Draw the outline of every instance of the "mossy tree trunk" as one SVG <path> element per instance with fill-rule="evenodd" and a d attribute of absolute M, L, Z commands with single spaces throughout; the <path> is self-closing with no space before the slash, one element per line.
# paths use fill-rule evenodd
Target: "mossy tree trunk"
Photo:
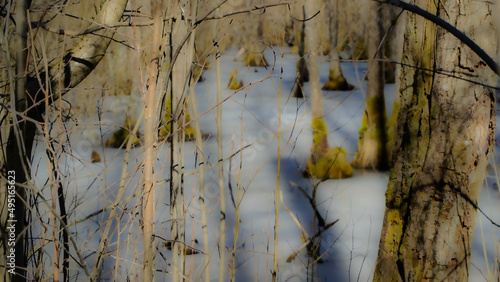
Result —
<path fill-rule="evenodd" d="M 395 64 L 394 75 L 396 78 L 394 82 L 394 100 L 391 111 L 391 116 L 388 122 L 387 129 L 388 146 L 387 148 L 389 152 L 389 163 L 392 163 L 392 159 L 394 150 L 394 141 L 395 129 L 400 106 L 400 94 L 399 90 L 401 85 L 401 64 Z M 394 38 L 389 40 L 393 50 L 391 56 L 392 60 L 400 62 L 403 54 L 403 48 L 405 28 L 407 18 L 407 14 L 403 13 L 399 18 L 394 27 L 392 33 Z M 387 71 L 384 72 L 387 74 Z"/>
<path fill-rule="evenodd" d="M 340 62 L 339 52 L 337 47 L 338 27 L 338 22 L 337 18 L 338 14 L 338 5 L 337 0 L 328 0 L 329 22 L 329 28 L 330 48 L 329 59 L 330 59 L 328 80 L 323 86 L 322 90 L 328 90 L 332 91 L 337 90 L 351 90 L 355 88 L 347 82 L 343 75 Z"/>
<path fill-rule="evenodd" d="M 310 78 L 309 82 L 310 86 L 313 143 L 311 149 L 311 156 L 307 164 L 305 174 L 308 176 L 320 179 L 350 177 L 353 172 L 349 164 L 345 159 L 346 153 L 342 148 L 335 148 L 331 149 L 328 143 L 328 136 L 326 123 L 325 123 L 321 89 L 320 88 L 318 51 L 319 45 L 317 33 L 319 22 L 319 18 L 315 17 L 306 22 L 306 35 L 308 39 L 309 51 L 310 49 L 308 63 Z M 321 8 L 316 0 L 306 1 L 306 15 L 311 16 Z"/>
<path fill-rule="evenodd" d="M 2 44 L 2 85 L 6 85 L 2 90 L 2 104 L 12 106 L 9 108 L 1 107 L 1 127 L 0 136 L 3 146 L 0 162 L 1 170 L 0 191 L 2 214 L 0 225 L 3 234 L 7 234 L 6 228 L 9 224 L 4 200 L 8 192 L 6 182 L 10 171 L 14 171 L 16 176 L 16 197 L 15 201 L 16 213 L 16 237 L 20 239 L 16 244 L 16 276 L 10 276 L 2 271 L 2 281 L 18 280 L 24 280 L 27 274 L 26 270 L 27 262 L 26 251 L 26 206 L 29 189 L 32 185 L 30 181 L 30 160 L 37 127 L 43 120 L 42 116 L 46 109 L 45 98 L 48 105 L 66 93 L 87 77 L 103 57 L 113 36 L 113 30 L 102 30 L 82 36 L 80 41 L 64 55 L 52 61 L 48 67 L 48 73 L 40 70 L 39 77 L 26 75 L 27 57 L 26 38 L 23 39 L 24 43 L 14 40 L 6 40 L 9 44 Z M 108 25 L 118 22 L 125 8 L 126 0 L 103 1 L 93 22 Z M 27 27 L 26 16 L 27 4 L 31 1 L 17 1 L 19 5 L 15 15 L 25 18 L 16 24 L 19 28 L 16 34 L 26 37 Z M 17 70 L 15 76 L 7 65 L 12 63 L 10 57 L 6 55 L 10 44 L 18 44 L 12 49 L 18 49 L 22 51 L 16 56 Z M 0 244 L 0 264 L 4 265 L 5 256 L 10 248 L 4 236 Z M 12 28 L 2 25 L 2 29 L 11 32 Z M 3 24 L 14 25 L 8 18 Z M 12 115 L 14 110 L 23 113 L 16 116 Z M 21 121 L 20 126 L 15 126 L 16 120 Z M 14 84 L 14 76 L 20 78 Z M 7 76 L 12 79 L 4 80 Z"/>
<path fill-rule="evenodd" d="M 387 169 L 389 166 L 389 160 L 387 126 L 388 118 L 385 105 L 384 88 L 384 73 L 383 50 L 381 43 L 384 35 L 383 27 L 382 4 L 375 1 L 371 1 L 370 14 L 371 19 L 368 32 L 369 54 L 370 59 L 368 73 L 368 80 L 366 106 L 359 133 L 358 150 L 352 162 L 354 166 L 366 168 L 379 169 Z"/>
<path fill-rule="evenodd" d="M 476 217 L 478 197 L 483 184 L 488 158 L 494 148 L 495 114 L 493 89 L 441 74 L 427 71 L 423 69 L 440 69 L 490 85 L 495 85 L 496 75 L 468 48 L 451 35 L 430 22 L 409 13 L 405 37 L 403 63 L 417 68 L 403 66 L 401 78 L 401 104 L 398 117 L 394 158 L 395 165 L 391 171 L 386 198 L 386 208 L 374 278 L 375 281 L 468 281 L 472 240 Z M 496 50 L 490 3 L 465 0 L 448 0 L 444 1 L 418 0 L 412 3 L 444 19 L 466 34 L 489 54 L 494 54 Z"/>
<path fill-rule="evenodd" d="M 264 41 L 264 20 L 263 15 L 260 15 L 258 20 L 257 29 L 257 37 L 255 42 L 251 42 L 249 47 L 244 55 L 244 61 L 246 66 L 259 67 L 265 67 L 269 66 L 269 64 L 265 57 L 264 52 L 266 48 L 266 45 Z"/>
<path fill-rule="evenodd" d="M 401 53 L 402 49 L 401 39 L 403 35 L 400 28 L 405 21 L 406 17 L 406 13 L 400 13 L 401 11 L 399 8 L 388 5 L 384 5 L 381 16 L 384 18 L 383 23 L 384 30 L 387 32 L 384 42 L 384 56 L 387 61 L 384 64 L 384 74 L 385 83 L 396 83 L 398 79 L 398 73 L 397 69 L 399 65 L 393 62 L 399 62 L 401 58 Z"/>
<path fill-rule="evenodd" d="M 191 78 L 195 53 L 194 46 L 194 32 L 192 32 L 188 40 L 183 42 L 186 36 L 191 32 L 192 24 L 191 19 L 187 20 L 186 17 L 191 17 L 191 3 L 197 4 L 197 1 L 192 1 L 174 0 L 169 5 L 170 17 L 176 19 L 172 22 L 171 31 L 171 36 L 170 63 L 174 64 L 172 70 L 170 88 L 166 91 L 170 91 L 163 110 L 162 125 L 159 132 L 160 138 L 165 138 L 172 140 L 172 133 L 179 131 L 183 133 L 183 138 L 194 141 L 195 131 L 191 123 L 191 116 L 188 107 L 188 101 L 187 96 L 190 83 L 194 83 Z M 174 131 L 171 125 L 175 123 L 177 127 Z M 165 72 L 168 67 L 164 67 Z M 176 99 L 172 100 L 175 95 Z"/>

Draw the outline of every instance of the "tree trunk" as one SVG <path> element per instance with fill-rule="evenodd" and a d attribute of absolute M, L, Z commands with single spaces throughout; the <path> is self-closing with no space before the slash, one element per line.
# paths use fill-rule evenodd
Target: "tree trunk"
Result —
<path fill-rule="evenodd" d="M 303 21 L 301 25 L 300 33 L 299 37 L 298 48 L 299 59 L 296 65 L 297 71 L 296 86 L 294 93 L 294 97 L 299 98 L 304 98 L 303 88 L 304 82 L 309 82 L 309 72 L 305 58 L 305 48 L 306 28 L 305 21 Z M 302 6 L 303 18 L 305 20 L 306 17 L 305 6 Z"/>
<path fill-rule="evenodd" d="M 387 124 L 388 118 L 385 105 L 384 88 L 384 58 L 383 49 L 381 44 L 384 36 L 382 10 L 381 12 L 382 4 L 372 0 L 370 10 L 371 23 L 368 32 L 369 56 L 370 60 L 368 72 L 368 80 L 366 106 L 362 121 L 358 143 L 358 150 L 353 161 L 353 165 L 359 167 L 386 170 L 389 166 L 388 159 L 389 161 L 387 145 L 388 141 L 387 132 Z"/>
<path fill-rule="evenodd" d="M 402 48 L 399 48 L 401 40 L 403 36 L 400 33 L 400 29 L 401 23 L 406 17 L 404 12 L 400 14 L 401 10 L 395 7 L 388 5 L 382 3 L 383 7 L 381 17 L 384 18 L 383 22 L 384 22 L 383 26 L 385 31 L 387 31 L 386 37 L 383 44 L 384 48 L 384 56 L 386 60 L 390 60 L 384 63 L 384 78 L 386 84 L 393 84 L 397 82 L 398 65 L 393 62 L 400 62 Z"/>
<path fill-rule="evenodd" d="M 156 187 L 154 169 L 155 159 L 155 150 L 157 138 L 155 104 L 156 100 L 159 65 L 159 59 L 160 41 L 162 37 L 163 20 L 162 15 L 163 0 L 156 0 L 153 4 L 154 9 L 153 16 L 153 29 L 151 51 L 151 57 L 148 69 L 148 79 L 146 95 L 143 100 L 144 102 L 144 124 L 145 128 L 144 145 L 144 162 L 143 169 L 144 181 L 142 202 L 143 226 L 143 281 L 154 281 L 154 269 L 155 247 L 154 243 L 155 215 L 155 189 Z"/>
<path fill-rule="evenodd" d="M 330 47 L 329 60 L 330 58 L 328 81 L 323 85 L 322 89 L 331 91 L 338 90 L 350 90 L 354 89 L 354 86 L 350 85 L 346 80 L 343 75 L 340 62 L 339 52 L 337 47 L 338 27 L 338 18 L 337 20 L 338 12 L 338 5 L 337 0 L 328 0 L 329 20 L 329 25 Z"/>
<path fill-rule="evenodd" d="M 185 210 L 183 186 L 183 152 L 182 148 L 185 136 L 194 136 L 194 130 L 189 124 L 189 134 L 185 124 L 190 120 L 187 105 L 187 90 L 191 82 L 191 73 L 194 51 L 194 33 L 189 33 L 196 18 L 197 5 L 197 1 L 177 0 L 172 2 L 171 10 L 172 14 L 177 17 L 172 25 L 172 49 L 174 53 L 178 53 L 177 58 L 171 58 L 173 64 L 171 86 L 172 89 L 170 102 L 171 110 L 171 134 L 172 138 L 171 147 L 171 177 L 170 204 L 172 251 L 172 281 L 182 281 L 185 274 L 184 266 L 185 248 Z M 186 36 L 189 36 L 185 42 Z"/>
<path fill-rule="evenodd" d="M 2 133 L 2 147 L 6 147 L 1 159 L 2 170 L 1 185 L 0 189 L 2 214 L 0 223 L 2 236 L 0 265 L 2 265 L 2 277 L 7 281 L 22 279 L 26 276 L 26 235 L 24 229 L 26 225 L 26 207 L 23 201 L 26 197 L 26 188 L 21 186 L 27 184 L 27 178 L 29 174 L 27 151 L 31 152 L 34 137 L 32 123 L 26 122 L 21 114 L 15 114 L 2 107 L 1 113 Z M 15 32 L 13 37 L 16 51 L 15 56 L 16 64 L 15 77 L 8 66 L 8 80 L 10 85 L 4 88 L 6 92 L 2 93 L 11 100 L 3 99 L 4 105 L 10 105 L 10 109 L 20 113 L 25 113 L 27 104 L 26 93 L 27 31 L 27 1 L 16 1 L 15 16 L 16 23 Z M 8 54 L 9 45 L 5 43 L 6 61 L 10 61 Z"/>
<path fill-rule="evenodd" d="M 270 66 L 264 55 L 264 52 L 267 46 L 264 42 L 264 15 L 253 16 L 252 18 L 258 17 L 257 22 L 256 38 L 253 39 L 256 41 L 247 43 L 248 47 L 244 55 L 243 59 L 246 66 L 253 67 L 265 67 Z"/>
<path fill-rule="evenodd" d="M 187 91 L 191 82 L 193 59 L 195 54 L 194 45 L 194 32 L 190 33 L 193 22 L 186 17 L 191 17 L 190 11 L 197 6 L 197 1 L 176 0 L 170 2 L 168 10 L 170 18 L 176 19 L 172 22 L 171 30 L 170 63 L 173 63 L 171 76 L 170 89 L 166 90 L 172 92 L 168 95 L 162 119 L 163 125 L 160 126 L 159 135 L 161 139 L 166 138 L 174 142 L 172 133 L 176 133 L 180 130 L 183 134 L 182 137 L 186 140 L 194 140 L 195 136 L 195 131 L 191 124 L 191 116 L 188 108 Z M 164 67 L 164 72 L 168 73 L 168 67 Z M 192 12 L 195 17 L 196 10 Z M 175 95 L 176 99 L 172 100 Z M 189 34 L 189 38 L 185 37 Z M 173 126 L 177 126 L 174 130 Z"/>
<path fill-rule="evenodd" d="M 375 281 L 421 281 L 425 280 L 442 281 L 468 281 L 472 240 L 475 223 L 478 197 L 483 184 L 488 158 L 494 147 L 495 114 L 493 90 L 479 85 L 424 69 L 439 69 L 490 85 L 495 85 L 496 75 L 466 46 L 448 33 L 422 18 L 409 13 L 405 37 L 403 63 L 413 67 L 403 67 L 401 78 L 401 104 L 398 117 L 394 158 L 395 164 L 391 172 L 386 198 L 386 208 L 374 278 Z M 446 1 L 417 0 L 411 2 L 443 18 L 474 40 L 488 53 L 493 54 L 496 50 L 495 32 L 492 28 L 492 15 L 489 3 L 466 0 Z"/>
<path fill-rule="evenodd" d="M 348 177 L 352 175 L 353 171 L 349 163 L 345 160 L 346 152 L 341 148 L 330 148 L 328 142 L 328 136 L 326 124 L 324 118 L 324 113 L 320 86 L 318 53 L 319 45 L 316 31 L 317 31 L 319 23 L 319 19 L 315 17 L 306 22 L 306 36 L 310 50 L 309 59 L 308 61 L 311 104 L 313 143 L 311 149 L 311 156 L 306 166 L 305 175 L 319 179 Z M 306 2 L 306 15 L 309 17 L 321 8 L 316 2 L 311 0 Z"/>
<path fill-rule="evenodd" d="M 389 163 L 392 164 L 392 160 L 394 149 L 394 142 L 397 119 L 400 107 L 400 95 L 399 91 L 401 84 L 401 64 L 395 64 L 395 72 L 394 76 L 396 77 L 394 85 L 394 100 L 391 111 L 391 116 L 388 121 L 387 130 L 388 145 L 387 149 L 388 151 Z M 407 13 L 403 13 L 396 22 L 396 26 L 393 27 L 394 30 L 392 31 L 394 39 L 389 41 L 393 50 L 391 56 L 393 61 L 400 62 L 402 57 L 403 53 L 404 36 L 407 18 Z M 385 73 L 387 74 L 387 70 Z"/>
<path fill-rule="evenodd" d="M 3 198 L 8 194 L 8 187 L 5 183 L 8 179 L 9 171 L 14 172 L 16 184 L 15 215 L 17 221 L 15 227 L 18 240 L 15 247 L 16 257 L 16 277 L 9 277 L 3 270 L 1 274 L 5 281 L 26 279 L 26 270 L 27 263 L 25 242 L 26 232 L 26 204 L 30 185 L 30 166 L 29 162 L 36 133 L 37 123 L 42 121 L 42 115 L 45 111 L 45 103 L 39 103 L 48 98 L 50 103 L 81 82 L 94 68 L 102 58 L 113 36 L 113 31 L 105 30 L 83 36 L 81 41 L 74 47 L 61 59 L 54 60 L 49 66 L 49 73 L 41 72 L 40 79 L 33 77 L 26 77 L 25 72 L 27 70 L 26 43 L 19 42 L 16 48 L 20 50 L 16 59 L 18 80 L 14 91 L 12 75 L 9 81 L 10 85 L 4 89 L 10 92 L 10 103 L 8 98 L 2 98 L 3 105 L 11 105 L 11 109 L 1 108 L 2 126 L 0 139 L 5 149 L 1 155 L 0 164 L 2 168 L 2 177 L 0 190 L 2 214 L 0 225 L 3 234 L 8 234 L 6 229 L 10 224 Z M 115 23 L 119 21 L 126 4 L 126 0 L 102 1 L 101 8 L 94 21 L 106 25 Z M 27 28 L 26 13 L 28 1 L 18 1 L 16 16 L 19 24 L 17 33 L 26 36 Z M 10 247 L 6 238 L 2 236 L 0 264 L 4 265 L 6 257 L 2 254 L 8 254 Z M 41 89 L 49 89 L 45 82 L 47 77 L 51 91 L 47 96 Z M 23 115 L 16 116 L 12 115 L 13 108 Z M 16 120 L 21 121 L 20 126 L 14 126 Z M 1 44 L 7 48 L 9 44 Z"/>

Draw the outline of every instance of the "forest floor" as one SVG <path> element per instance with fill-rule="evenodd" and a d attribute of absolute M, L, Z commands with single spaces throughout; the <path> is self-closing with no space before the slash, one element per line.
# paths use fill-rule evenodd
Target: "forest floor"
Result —
<path fill-rule="evenodd" d="M 280 185 L 283 201 L 310 236 L 316 233 L 313 208 L 298 186 L 311 195 L 318 181 L 302 177 L 302 172 L 309 157 L 312 140 L 310 106 L 309 100 L 292 98 L 297 55 L 285 53 L 281 59 L 282 49 L 266 50 L 265 56 L 272 66 L 266 67 L 245 67 L 241 62 L 232 60 L 237 51 L 228 51 L 222 57 L 222 84 L 226 85 L 229 72 L 238 68 L 238 79 L 242 79 L 245 85 L 265 78 L 263 82 L 255 83 L 237 92 L 223 88 L 223 97 L 231 97 L 223 103 L 224 170 L 227 214 L 226 247 L 227 269 L 225 281 L 229 281 L 231 265 L 230 257 L 234 244 L 235 213 L 232 197 L 239 208 L 240 222 L 235 255 L 236 281 L 270 281 L 273 257 L 274 205 L 279 158 L 281 162 Z M 376 172 L 356 169 L 352 178 L 340 180 L 327 180 L 317 186 L 317 209 L 327 223 L 339 220 L 321 236 L 321 262 L 313 265 L 304 248 L 292 262 L 286 262 L 287 257 L 303 244 L 300 229 L 281 203 L 279 219 L 279 281 L 322 281 L 370 281 L 373 275 L 384 211 L 384 195 L 388 180 L 388 172 Z M 117 192 L 124 164 L 124 150 L 108 148 L 101 146 L 124 121 L 129 96 L 102 97 L 89 107 L 87 115 L 67 123 L 71 152 L 62 159 L 61 166 L 64 175 L 70 222 L 83 218 L 111 204 Z M 213 279 L 217 278 L 219 261 L 219 202 L 217 180 L 216 112 L 213 108 L 216 104 L 215 63 L 203 77 L 206 79 L 195 86 L 199 114 L 209 111 L 199 118 L 202 131 L 209 137 L 204 144 L 203 156 L 196 156 L 194 142 L 185 142 L 184 184 L 186 207 L 186 243 L 198 249 L 203 250 L 199 207 L 194 195 L 199 185 L 195 162 L 202 159 L 207 166 L 205 181 L 209 214 L 208 226 L 211 255 L 210 273 Z M 330 147 L 343 146 L 351 160 L 357 148 L 358 132 L 363 114 L 366 83 L 363 78 L 367 63 L 343 62 L 342 67 L 347 80 L 358 88 L 354 91 L 338 92 L 323 92 Z M 112 244 L 108 250 L 119 250 L 120 261 L 115 263 L 115 254 L 107 258 L 103 267 L 103 278 L 112 278 L 115 265 L 119 268 L 117 278 L 138 275 L 142 244 L 138 211 L 137 198 L 132 198 L 120 208 L 120 219 L 115 219 L 113 225 L 119 233 L 110 237 Z M 162 238 L 169 238 L 169 163 L 170 151 L 168 143 L 163 143 L 158 147 L 155 173 L 158 184 L 157 195 L 156 230 L 158 247 L 156 281 L 169 281 L 170 251 L 162 246 Z M 473 245 L 471 281 L 488 281 L 488 275 L 495 272 L 494 264 L 499 258 L 499 245 L 500 230 L 479 212 Z M 70 228 L 90 266 L 95 258 L 97 244 L 109 211 L 104 212 Z M 483 212 L 496 222 L 500 224 L 500 196 L 493 162 L 500 156 L 497 152 L 488 171 L 488 179 L 481 195 L 480 206 Z M 137 147 L 131 151 L 127 180 L 127 195 L 137 194 L 143 148 Z M 47 178 L 44 141 L 38 141 L 34 159 L 34 171 L 37 187 L 45 187 Z M 197 254 L 186 258 L 186 273 L 190 279 L 198 281 L 203 270 L 203 255 Z M 387 109 L 390 113 L 394 99 L 394 84 L 387 84 L 385 88 Z M 322 56 L 321 83 L 327 81 L 328 67 L 327 58 Z M 281 110 L 281 155 L 277 151 L 278 117 Z M 136 115 L 141 112 L 142 101 L 137 95 L 131 103 Z M 102 162 L 90 163 L 91 150 L 99 152 Z M 281 83 L 281 103 L 278 108 L 277 94 Z M 46 187 L 41 192 L 50 200 L 50 190 Z M 69 94 L 68 99 L 77 104 L 77 96 Z M 307 82 L 304 93 L 309 94 Z M 284 76 L 280 82 L 280 69 Z"/>

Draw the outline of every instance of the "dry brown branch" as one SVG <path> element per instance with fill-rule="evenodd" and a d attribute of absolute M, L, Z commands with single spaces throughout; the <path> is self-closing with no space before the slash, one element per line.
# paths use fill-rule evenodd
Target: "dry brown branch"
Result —
<path fill-rule="evenodd" d="M 46 22 L 32 22 L 31 24 L 33 28 L 38 27 L 50 32 L 62 35 L 75 36 L 80 36 L 88 34 L 104 29 L 109 29 L 121 27 L 128 27 L 153 26 L 153 19 L 148 21 L 140 22 L 119 22 L 107 25 L 99 24 L 94 21 L 95 26 L 80 30 L 70 30 L 53 27 L 48 26 Z M 282 5 L 289 5 L 295 3 L 295 1 L 286 1 L 274 3 L 264 4 L 242 9 L 218 16 L 207 17 L 215 11 L 210 11 L 206 18 L 204 17 L 194 23 L 194 28 L 200 24 L 204 21 L 222 19 L 227 17 L 244 13 L 248 13 L 254 11 L 264 9 L 271 7 Z M 163 20 L 165 21 L 171 21 L 172 18 L 168 19 Z"/>
<path fill-rule="evenodd" d="M 449 32 L 463 43 L 465 44 L 485 62 L 491 70 L 498 74 L 499 72 L 497 63 L 480 47 L 470 38 L 460 31 L 455 27 L 441 18 L 415 5 L 410 4 L 399 0 L 374 0 L 376 1 L 398 7 L 421 16 L 430 21 L 441 27 Z"/>
<path fill-rule="evenodd" d="M 222 19 L 231 16 L 254 11 L 282 5 L 288 5 L 293 4 L 297 1 L 278 1 L 280 2 L 266 4 L 256 5 L 252 7 L 249 7 L 245 8 L 235 11 L 218 16 L 206 17 L 202 19 L 195 22 L 195 26 L 206 20 L 213 20 Z"/>
<path fill-rule="evenodd" d="M 289 214 L 292 218 L 293 220 L 302 232 L 307 240 L 309 239 L 309 235 L 305 229 L 303 227 L 298 219 L 292 212 L 284 202 L 283 199 L 282 193 L 280 193 L 280 201 L 283 207 Z"/>
<path fill-rule="evenodd" d="M 69 30 L 52 27 L 49 27 L 46 23 L 36 22 L 32 23 L 33 28 L 39 27 L 47 31 L 58 34 L 62 35 L 75 36 L 80 36 L 88 34 L 104 29 L 110 29 L 120 27 L 126 27 L 149 26 L 153 26 L 153 20 L 149 21 L 141 22 L 142 23 L 130 22 L 118 22 L 113 24 L 107 25 L 99 25 L 91 27 L 86 29 L 80 30 Z"/>
<path fill-rule="evenodd" d="M 300 252 L 312 242 L 317 238 L 319 237 L 326 231 L 331 227 L 338 222 L 338 219 L 326 225 L 323 229 L 318 232 L 311 238 L 305 241 L 298 249 L 288 256 L 286 262 L 288 262 L 288 263 L 294 260 L 297 254 Z"/>

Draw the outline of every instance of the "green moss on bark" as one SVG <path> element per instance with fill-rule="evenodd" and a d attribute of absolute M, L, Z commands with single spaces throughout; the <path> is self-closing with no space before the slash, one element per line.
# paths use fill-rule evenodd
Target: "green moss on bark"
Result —
<path fill-rule="evenodd" d="M 395 134 L 396 124 L 400 106 L 398 102 L 394 102 L 392 109 L 392 115 L 390 120 L 389 118 L 387 129 L 387 138 L 388 142 L 387 146 L 388 152 L 388 159 L 389 163 L 392 163 L 392 157 L 395 148 L 394 147 Z"/>
<path fill-rule="evenodd" d="M 321 146 L 322 145 L 322 141 L 325 141 L 328 137 L 326 124 L 324 120 L 322 119 L 313 117 L 312 120 L 313 140 L 313 147 Z"/>
<path fill-rule="evenodd" d="M 229 73 L 228 80 L 228 86 L 227 84 L 228 89 L 235 90 L 236 90 L 240 89 L 243 85 L 243 80 L 241 80 L 238 82 L 237 76 L 238 72 L 236 68 Z"/>
<path fill-rule="evenodd" d="M 384 96 L 375 96 L 367 99 L 365 112 L 363 116 L 361 126 L 359 131 L 358 150 L 352 162 L 352 165 L 358 167 L 378 169 L 384 169 L 388 168 L 391 151 L 387 149 L 389 145 L 388 120 L 387 114 L 384 107 L 383 112 L 379 108 L 380 103 L 384 103 Z M 371 121 L 379 121 L 384 121 L 382 126 Z"/>
<path fill-rule="evenodd" d="M 322 179 L 334 179 L 351 177 L 353 173 L 353 170 L 346 158 L 347 152 L 342 148 L 338 147 L 331 149 L 329 148 L 327 140 L 327 129 L 325 121 L 322 119 L 313 117 L 312 121 L 313 137 L 313 144 L 311 150 L 311 156 L 307 163 L 304 173 L 306 177 Z"/>
<path fill-rule="evenodd" d="M 163 126 L 160 128 L 159 137 L 160 140 L 164 140 L 165 138 L 170 139 L 171 137 L 171 98 L 169 97 L 165 107 L 165 113 L 162 118 Z M 185 140 L 189 141 L 194 140 L 195 132 L 194 128 L 190 125 L 183 128 L 185 136 Z M 184 122 L 185 124 L 190 123 L 191 119 L 187 103 L 185 103 L 184 108 L 185 119 Z"/>
<path fill-rule="evenodd" d="M 311 157 L 308 161 L 306 166 L 305 175 L 308 177 L 322 179 L 332 179 L 347 178 L 353 176 L 353 169 L 349 163 L 346 159 L 346 152 L 343 148 L 335 147 L 336 148 L 330 149 L 325 153 L 315 158 Z"/>
<path fill-rule="evenodd" d="M 297 54 L 299 53 L 299 49 L 298 45 L 294 45 L 290 48 L 289 53 L 290 54 Z"/>
<path fill-rule="evenodd" d="M 335 90 L 342 91 L 353 90 L 355 87 L 348 83 L 342 74 L 337 74 L 333 69 L 329 69 L 329 80 L 324 84 L 322 88 L 323 90 L 332 91 L 337 91 Z"/>
<path fill-rule="evenodd" d="M 128 142 L 128 139 L 132 136 L 131 134 L 132 130 L 134 126 L 131 121 L 130 118 L 127 117 L 124 123 L 124 126 L 119 128 L 119 129 L 112 134 L 111 138 L 106 141 L 106 146 L 114 148 L 118 148 L 122 146 L 125 142 Z M 141 134 L 138 130 L 137 134 L 132 137 L 133 139 L 132 143 L 135 147 L 140 145 L 140 138 Z"/>
<path fill-rule="evenodd" d="M 265 67 L 269 66 L 269 64 L 265 57 L 263 52 L 259 52 L 255 49 L 257 48 L 252 48 L 252 50 L 245 53 L 243 57 L 243 61 L 245 64 L 245 66 L 252 67 Z"/>
<path fill-rule="evenodd" d="M 351 56 L 352 59 L 363 60 L 367 60 L 368 58 L 368 48 L 367 44 L 364 39 L 357 39 L 355 45 L 353 52 Z"/>

